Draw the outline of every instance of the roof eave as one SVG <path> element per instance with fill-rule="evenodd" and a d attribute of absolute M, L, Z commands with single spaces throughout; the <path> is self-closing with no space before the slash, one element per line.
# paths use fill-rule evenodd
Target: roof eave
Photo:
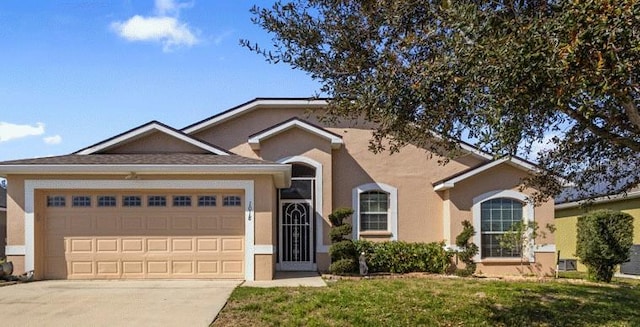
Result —
<path fill-rule="evenodd" d="M 640 191 L 636 191 L 634 192 L 629 192 L 626 196 L 623 194 L 619 194 L 608 196 L 602 196 L 594 199 L 592 203 L 599 204 L 613 202 L 627 199 L 631 199 L 640 198 Z M 568 202 L 555 205 L 555 209 L 558 210 L 563 209 L 567 209 L 579 207 L 584 204 L 588 202 L 588 200 L 577 200 L 579 201 Z"/>
<path fill-rule="evenodd" d="M 100 175 L 113 174 L 128 174 L 135 173 L 136 175 L 153 174 L 244 174 L 273 175 L 275 186 L 279 188 L 289 187 L 291 178 L 291 169 L 289 165 L 276 164 L 218 165 L 156 165 L 150 164 L 146 165 L 134 164 L 105 165 L 101 164 L 80 165 L 8 165 L 0 166 L 0 176 L 5 177 L 10 174 L 33 174 L 37 175 L 54 174 L 74 175 L 85 174 L 96 174 Z"/>
<path fill-rule="evenodd" d="M 316 107 L 321 108 L 327 106 L 328 102 L 326 99 L 278 99 L 258 98 L 239 106 L 223 112 L 217 115 L 211 117 L 193 125 L 188 126 L 182 129 L 183 132 L 187 134 L 193 134 L 233 118 L 246 112 L 251 111 L 260 107 Z"/>

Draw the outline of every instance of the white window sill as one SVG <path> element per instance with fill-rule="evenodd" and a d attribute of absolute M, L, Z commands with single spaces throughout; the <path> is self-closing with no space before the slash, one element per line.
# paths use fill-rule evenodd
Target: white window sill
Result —
<path fill-rule="evenodd" d="M 359 236 L 363 236 L 382 237 L 390 237 L 393 235 L 392 232 L 388 231 L 361 231 L 359 234 Z"/>

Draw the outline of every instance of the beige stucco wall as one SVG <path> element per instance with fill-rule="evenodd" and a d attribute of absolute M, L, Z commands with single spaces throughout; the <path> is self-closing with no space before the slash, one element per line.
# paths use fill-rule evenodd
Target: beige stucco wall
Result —
<path fill-rule="evenodd" d="M 614 202 L 598 203 L 585 207 L 577 207 L 555 210 L 555 224 L 557 228 L 557 236 L 556 247 L 560 254 L 560 259 L 577 259 L 576 255 L 577 229 L 577 221 L 578 217 L 591 211 L 605 209 L 615 210 L 627 213 L 634 217 L 633 222 L 633 244 L 640 244 L 640 198 L 630 199 L 623 198 Z M 586 271 L 587 269 L 578 259 L 578 271 Z"/>
<path fill-rule="evenodd" d="M 529 189 L 519 190 L 523 178 L 527 176 L 525 172 L 508 164 L 503 164 L 456 184 L 454 188 L 449 190 L 449 208 L 451 220 L 451 237 L 455 242 L 455 238 L 462 230 L 462 220 L 474 221 L 472 209 L 474 198 L 489 192 L 503 190 L 510 190 L 522 193 L 527 196 L 531 195 L 535 190 Z M 546 226 L 554 223 L 554 208 L 553 199 L 534 206 L 534 219 L 540 229 L 541 234 L 535 241 L 536 245 L 555 244 L 556 235 L 548 230 Z M 496 259 L 492 258 L 478 264 L 478 271 L 487 274 L 519 274 L 520 259 Z M 524 272 L 549 274 L 555 267 L 554 253 L 536 253 L 534 262 Z M 480 226 L 475 226 L 476 233 L 480 233 Z"/>
<path fill-rule="evenodd" d="M 138 176 L 143 180 L 254 180 L 254 186 L 255 237 L 254 243 L 258 245 L 266 245 L 275 246 L 273 232 L 276 221 L 274 217 L 275 203 L 275 190 L 271 175 L 149 175 L 139 174 Z M 125 175 L 10 175 L 6 177 L 8 182 L 7 211 L 7 245 L 25 245 L 24 230 L 24 180 L 32 179 L 71 180 L 123 180 Z M 35 213 L 35 252 L 36 256 L 35 260 L 36 278 L 42 261 L 42 239 L 43 235 L 40 216 L 37 208 L 42 205 L 41 200 L 34 203 Z M 264 269 L 265 257 L 272 261 L 272 255 L 261 255 L 255 258 L 256 279 L 273 279 L 274 265 L 269 265 L 269 269 Z M 14 262 L 15 273 L 20 274 L 24 272 L 24 256 L 9 256 L 8 259 Z"/>
<path fill-rule="evenodd" d="M 436 156 L 432 157 L 423 149 L 410 145 L 393 154 L 386 153 L 375 154 L 369 151 L 369 143 L 373 131 L 367 126 L 358 122 L 341 122 L 335 125 L 323 126 L 328 130 L 342 137 L 344 145 L 338 149 L 330 149 L 330 141 L 298 128 L 294 128 L 262 141 L 259 150 L 252 150 L 247 141 L 250 136 L 292 118 L 297 117 L 318 125 L 323 125 L 313 112 L 308 111 L 304 108 L 260 108 L 194 134 L 197 138 L 226 148 L 240 155 L 275 161 L 292 156 L 304 156 L 321 163 L 323 167 L 323 244 L 330 245 L 328 215 L 338 207 L 352 207 L 352 190 L 361 185 L 375 182 L 387 184 L 398 189 L 398 239 L 413 242 L 443 241 L 442 210 L 442 196 L 433 190 L 432 183 L 438 181 L 470 167 L 477 165 L 485 160 L 472 155 L 466 155 L 451 161 L 445 166 L 440 165 Z M 326 270 L 329 264 L 328 255 L 317 254 L 317 263 L 320 270 Z M 377 240 L 389 240 L 386 236 Z"/>
<path fill-rule="evenodd" d="M 126 153 L 193 153 L 199 154 L 202 153 L 207 153 L 207 151 L 194 145 L 185 142 L 174 137 L 161 132 L 152 132 L 141 137 L 135 140 L 110 149 L 103 153 L 117 153 L 121 154 Z"/>

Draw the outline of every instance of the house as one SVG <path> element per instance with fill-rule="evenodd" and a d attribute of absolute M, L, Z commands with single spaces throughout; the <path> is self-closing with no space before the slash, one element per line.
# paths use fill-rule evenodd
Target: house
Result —
<path fill-rule="evenodd" d="M 559 264 L 560 270 L 570 271 L 572 270 L 583 271 L 587 271 L 587 267 L 580 263 L 576 256 L 577 228 L 577 221 L 578 217 L 595 210 L 607 209 L 619 211 L 627 213 L 634 217 L 634 228 L 633 245 L 631 251 L 631 261 L 621 265 L 620 272 L 624 274 L 636 275 L 640 275 L 640 189 L 635 189 L 628 192 L 626 196 L 622 194 L 596 197 L 589 205 L 584 206 L 585 200 L 570 196 L 570 191 L 568 196 L 560 196 L 558 201 L 555 206 L 556 246 L 558 252 Z"/>
<path fill-rule="evenodd" d="M 6 210 L 7 212 L 6 206 L 7 190 L 0 184 L 0 259 L 5 258 L 6 235 Z"/>
<path fill-rule="evenodd" d="M 327 105 L 326 99 L 258 98 L 178 130 L 155 121 L 137 127 L 69 155 L 1 162 L 0 175 L 8 178 L 8 238 L 7 253 L 19 272 L 33 270 L 36 278 L 53 279 L 184 278 L 228 278 L 252 280 L 270 280 L 278 270 L 326 271 L 329 265 L 329 214 L 338 207 L 353 207 L 353 238 L 378 241 L 443 242 L 453 248 L 463 220 L 471 220 L 478 231 L 473 241 L 482 249 L 477 257 L 479 271 L 486 274 L 519 274 L 520 255 L 500 248 L 496 239 L 513 221 L 530 220 L 544 225 L 553 222 L 553 201 L 534 206 L 526 200 L 532 190 L 519 191 L 520 181 L 536 168 L 529 163 L 517 158 L 495 160 L 491 155 L 462 143 L 464 153 L 443 166 L 424 149 L 409 145 L 396 154 L 374 154 L 367 149 L 373 130 L 366 124 L 351 121 L 325 125 L 319 119 Z M 555 249 L 552 237 L 532 246 L 526 257 L 526 269 L 550 275 L 555 267 Z"/>

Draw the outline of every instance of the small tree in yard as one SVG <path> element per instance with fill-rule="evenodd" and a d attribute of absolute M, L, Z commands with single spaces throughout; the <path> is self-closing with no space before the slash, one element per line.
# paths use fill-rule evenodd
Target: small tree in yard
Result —
<path fill-rule="evenodd" d="M 473 226 L 469 221 L 466 220 L 462 222 L 463 228 L 462 232 L 456 237 L 456 245 L 459 250 L 457 253 L 458 258 L 465 264 L 465 268 L 456 270 L 456 274 L 463 276 L 469 276 L 475 273 L 476 268 L 476 264 L 473 259 L 478 252 L 478 246 L 470 241 L 475 234 L 475 230 Z"/>
<path fill-rule="evenodd" d="M 352 240 L 345 237 L 352 233 L 352 226 L 343 221 L 354 213 L 351 208 L 339 208 L 329 215 L 330 222 L 332 223 L 332 228 L 330 232 L 330 236 L 332 244 L 329 250 L 330 257 L 332 262 L 329 268 L 332 274 L 343 274 L 352 273 L 356 271 L 358 267 L 356 262 L 357 254 L 355 245 Z"/>
<path fill-rule="evenodd" d="M 512 251 L 515 254 L 519 254 L 521 271 L 523 271 L 523 266 L 525 259 L 530 253 L 531 248 L 530 247 L 538 237 L 546 238 L 546 231 L 541 231 L 536 221 L 534 221 L 524 223 L 522 222 L 517 222 L 512 225 L 510 229 L 501 236 L 498 237 L 499 244 L 501 248 Z M 551 233 L 555 232 L 555 226 L 552 224 L 547 224 L 546 228 Z"/>
<path fill-rule="evenodd" d="M 625 213 L 608 210 L 598 210 L 578 218 L 577 229 L 577 239 L 576 254 L 580 259 L 588 268 L 588 279 L 595 281 L 599 281 L 610 282 L 613 276 L 616 265 L 626 262 L 629 258 L 629 252 L 632 245 L 633 237 L 633 217 Z"/>

